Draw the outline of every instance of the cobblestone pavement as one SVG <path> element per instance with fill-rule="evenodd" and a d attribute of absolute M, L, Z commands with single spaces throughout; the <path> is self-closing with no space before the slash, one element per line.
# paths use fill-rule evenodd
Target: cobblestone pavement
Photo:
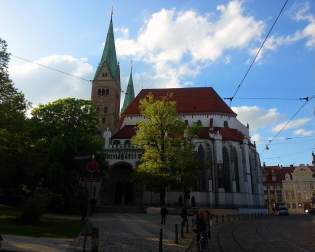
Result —
<path fill-rule="evenodd" d="M 210 244 L 210 251 L 213 252 L 315 252 L 315 216 L 273 216 L 271 217 L 265 217 L 254 220 L 240 221 L 218 225 L 214 230 Z"/>
<path fill-rule="evenodd" d="M 182 240 L 179 245 L 174 244 L 175 235 L 174 234 L 175 225 L 180 223 L 180 216 L 169 215 L 167 218 L 166 225 L 160 225 L 160 215 L 140 214 L 102 214 L 93 216 L 92 221 L 93 225 L 98 226 L 100 231 L 99 235 L 100 245 L 100 251 L 103 252 L 107 251 L 114 252 L 124 252 L 122 251 L 135 252 L 158 251 L 159 241 L 159 236 L 160 228 L 163 227 L 163 252 L 172 251 L 176 252 L 179 251 L 184 251 L 185 249 Z"/>

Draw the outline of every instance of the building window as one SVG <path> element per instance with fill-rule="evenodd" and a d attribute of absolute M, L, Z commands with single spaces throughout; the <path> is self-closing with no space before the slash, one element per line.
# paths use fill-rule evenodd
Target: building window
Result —
<path fill-rule="evenodd" d="M 230 172 L 230 160 L 228 151 L 226 147 L 223 147 L 223 172 L 222 176 L 223 178 L 221 184 L 223 181 L 224 187 L 226 192 L 231 192 Z M 220 178 L 219 179 L 220 181 Z M 219 183 L 220 185 L 220 182 Z"/>
<path fill-rule="evenodd" d="M 188 120 L 186 120 L 184 121 L 186 126 L 188 126 Z"/>
<path fill-rule="evenodd" d="M 106 89 L 106 95 L 109 95 L 109 89 Z"/>
<path fill-rule="evenodd" d="M 202 124 L 201 120 L 198 120 L 197 123 L 198 126 L 202 126 Z"/>
<path fill-rule="evenodd" d="M 97 113 L 99 113 L 100 109 L 98 105 L 96 108 Z"/>
<path fill-rule="evenodd" d="M 102 90 L 100 89 L 98 89 L 98 96 L 102 96 L 101 95 Z"/>
<path fill-rule="evenodd" d="M 213 118 L 210 118 L 209 125 L 210 128 L 213 128 Z"/>
<path fill-rule="evenodd" d="M 106 95 L 105 94 L 105 89 L 102 89 L 102 96 Z"/>
<path fill-rule="evenodd" d="M 229 127 L 228 124 L 228 122 L 226 121 L 224 121 L 224 127 Z"/>
<path fill-rule="evenodd" d="M 104 116 L 102 119 L 102 123 L 105 124 L 106 120 L 106 118 Z"/>
<path fill-rule="evenodd" d="M 108 111 L 108 107 L 106 105 L 104 108 L 104 112 L 106 115 Z"/>

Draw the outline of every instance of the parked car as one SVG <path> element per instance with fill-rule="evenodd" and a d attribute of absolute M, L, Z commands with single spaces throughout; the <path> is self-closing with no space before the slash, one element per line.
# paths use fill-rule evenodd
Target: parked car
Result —
<path fill-rule="evenodd" d="M 315 215 L 315 208 L 311 208 L 307 210 L 309 211 L 307 213 L 305 212 L 307 214 L 311 215 Z"/>
<path fill-rule="evenodd" d="M 289 215 L 288 209 L 285 204 L 277 204 L 276 207 L 276 212 L 275 210 L 276 215 Z"/>

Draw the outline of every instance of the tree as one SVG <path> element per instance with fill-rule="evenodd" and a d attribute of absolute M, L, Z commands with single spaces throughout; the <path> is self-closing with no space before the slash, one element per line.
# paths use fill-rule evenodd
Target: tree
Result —
<path fill-rule="evenodd" d="M 164 204 L 165 193 L 165 189 L 168 184 L 177 184 L 183 187 L 188 186 L 193 182 L 196 174 L 195 167 L 195 161 L 193 149 L 192 139 L 194 135 L 198 130 L 196 125 L 189 129 L 182 120 L 178 116 L 176 110 L 176 103 L 170 99 L 169 95 L 158 100 L 151 95 L 149 95 L 140 102 L 140 111 L 144 119 L 137 124 L 137 130 L 136 135 L 132 138 L 133 143 L 141 147 L 144 151 L 139 165 L 136 170 L 136 179 L 143 181 L 151 181 L 160 187 L 161 203 Z"/>
<path fill-rule="evenodd" d="M 9 131 L 19 131 L 23 128 L 25 118 L 25 114 L 28 104 L 23 94 L 16 89 L 13 84 L 9 77 L 8 70 L 8 66 L 10 54 L 7 51 L 7 45 L 5 41 L 0 38 L 0 116 L 0 128 L 5 129 Z"/>
<path fill-rule="evenodd" d="M 9 201 L 15 201 L 19 197 L 18 188 L 24 179 L 28 179 L 33 175 L 32 172 L 26 172 L 31 156 L 30 154 L 31 148 L 31 141 L 26 132 L 27 122 L 25 115 L 28 104 L 23 94 L 16 89 L 9 77 L 8 71 L 8 67 L 10 55 L 7 51 L 7 45 L 5 41 L 0 38 L 0 168 L 0 188 Z"/>
<path fill-rule="evenodd" d="M 68 209 L 74 206 L 73 200 L 77 198 L 74 196 L 79 189 L 79 179 L 81 168 L 75 160 L 75 156 L 85 156 L 100 152 L 103 146 L 103 141 L 101 137 L 97 132 L 97 127 L 98 121 L 95 107 L 90 101 L 79 99 L 68 98 L 57 100 L 44 105 L 41 105 L 32 110 L 33 136 L 35 140 L 35 146 L 40 146 L 41 150 L 42 156 L 46 156 L 44 180 L 44 185 L 48 187 L 53 193 L 64 200 L 59 204 L 64 204 L 66 209 Z M 98 160 L 102 163 L 102 159 Z"/>

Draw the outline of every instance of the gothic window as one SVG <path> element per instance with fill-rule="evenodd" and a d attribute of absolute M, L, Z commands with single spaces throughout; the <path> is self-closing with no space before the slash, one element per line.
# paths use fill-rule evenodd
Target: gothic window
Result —
<path fill-rule="evenodd" d="M 102 96 L 106 95 L 105 94 L 105 89 L 102 89 Z"/>
<path fill-rule="evenodd" d="M 201 120 L 198 120 L 197 123 L 198 126 L 202 126 L 202 124 Z"/>
<path fill-rule="evenodd" d="M 106 89 L 106 95 L 109 95 L 109 89 Z"/>
<path fill-rule="evenodd" d="M 108 111 L 108 107 L 106 105 L 104 108 L 104 112 L 106 115 Z"/>
<path fill-rule="evenodd" d="M 197 153 L 198 159 L 200 162 L 204 162 L 205 158 L 205 152 L 203 147 L 201 146 L 203 145 L 199 145 L 198 148 L 198 152 Z"/>
<path fill-rule="evenodd" d="M 130 140 L 125 140 L 124 144 L 126 146 L 124 147 L 130 146 Z"/>
<path fill-rule="evenodd" d="M 243 177 L 245 182 L 247 182 L 247 173 L 246 160 L 244 147 L 242 147 L 242 159 L 243 173 Z"/>
<path fill-rule="evenodd" d="M 226 192 L 231 192 L 230 172 L 230 160 L 228 151 L 226 147 L 223 147 L 223 177 L 224 187 Z"/>
<path fill-rule="evenodd" d="M 98 89 L 98 96 L 102 96 L 101 95 L 102 90 L 100 89 Z"/>
<path fill-rule="evenodd" d="M 184 121 L 186 126 L 188 126 L 188 120 L 186 120 Z"/>
<path fill-rule="evenodd" d="M 234 172 L 233 177 L 236 183 L 236 192 L 239 192 L 240 191 L 239 176 L 239 172 L 238 161 L 237 152 L 235 148 L 232 148 L 232 161 L 234 169 Z"/>
<path fill-rule="evenodd" d="M 224 127 L 229 127 L 229 126 L 227 121 L 224 121 Z"/>
<path fill-rule="evenodd" d="M 213 118 L 210 118 L 209 125 L 210 128 L 213 128 Z"/>
<path fill-rule="evenodd" d="M 104 116 L 102 119 L 102 123 L 105 124 L 106 120 L 106 118 Z"/>

